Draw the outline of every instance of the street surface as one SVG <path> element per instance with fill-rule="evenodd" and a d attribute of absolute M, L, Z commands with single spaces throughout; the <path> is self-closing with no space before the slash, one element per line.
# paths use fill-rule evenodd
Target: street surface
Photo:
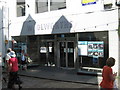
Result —
<path fill-rule="evenodd" d="M 20 76 L 22 81 L 23 81 L 22 87 L 25 88 L 98 88 L 98 86 L 96 85 L 85 84 L 77 83 L 69 82 L 57 81 L 45 79 L 36 78 L 32 77 Z M 5 88 L 6 88 L 7 84 L 3 81 L 2 87 Z M 17 84 L 16 87 L 17 89 Z"/>

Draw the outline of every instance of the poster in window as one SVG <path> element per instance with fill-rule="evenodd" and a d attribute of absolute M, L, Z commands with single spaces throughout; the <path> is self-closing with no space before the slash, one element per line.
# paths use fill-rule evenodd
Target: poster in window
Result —
<path fill-rule="evenodd" d="M 87 41 L 78 41 L 78 55 L 79 55 L 87 56 L 88 52 L 87 54 L 87 50 L 88 44 L 87 46 Z"/>
<path fill-rule="evenodd" d="M 102 41 L 89 41 L 88 44 L 88 56 L 97 57 L 103 57 L 104 55 L 104 42 Z"/>
<path fill-rule="evenodd" d="M 46 53 L 47 52 L 47 48 L 45 47 L 40 47 L 40 53 Z"/>

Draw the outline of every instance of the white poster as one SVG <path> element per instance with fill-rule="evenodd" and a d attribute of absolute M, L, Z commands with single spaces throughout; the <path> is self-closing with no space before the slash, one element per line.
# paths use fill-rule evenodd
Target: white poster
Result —
<path fill-rule="evenodd" d="M 87 46 L 87 41 L 78 41 L 78 55 L 82 55 L 87 56 L 88 52 L 87 51 L 88 44 Z"/>
<path fill-rule="evenodd" d="M 45 47 L 40 47 L 40 53 L 46 53 L 47 52 L 47 48 Z"/>

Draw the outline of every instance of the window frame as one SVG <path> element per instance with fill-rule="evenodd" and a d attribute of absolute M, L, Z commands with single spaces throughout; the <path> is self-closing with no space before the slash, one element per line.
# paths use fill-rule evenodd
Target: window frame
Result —
<path fill-rule="evenodd" d="M 64 0 L 64 2 L 63 3 L 61 3 L 61 6 L 57 7 L 58 5 L 54 4 L 51 2 L 52 0 L 47 0 L 47 4 L 46 5 L 47 5 L 47 8 L 49 10 L 43 11 L 43 12 L 40 12 L 39 7 L 38 5 L 39 3 L 38 2 L 39 2 L 39 0 L 35 0 L 35 12 L 37 15 L 38 13 L 44 13 L 44 12 L 56 11 L 56 10 L 62 10 L 62 9 L 66 9 L 66 0 Z M 53 10 L 51 9 L 51 5 L 56 5 L 56 7 Z M 64 7 L 62 7 L 62 4 Z M 65 3 L 65 5 L 63 3 Z M 59 2 L 57 1 L 59 3 Z M 54 0 L 53 0 L 54 1 Z M 63 1 L 63 0 L 62 0 Z"/>
<path fill-rule="evenodd" d="M 16 15 L 17 17 L 21 17 L 26 15 L 26 8 L 25 4 L 26 4 L 25 0 L 20 1 L 22 0 L 16 0 Z"/>

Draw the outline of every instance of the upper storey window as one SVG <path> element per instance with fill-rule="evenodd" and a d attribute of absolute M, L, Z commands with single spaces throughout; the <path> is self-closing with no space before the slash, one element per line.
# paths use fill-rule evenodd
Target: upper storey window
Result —
<path fill-rule="evenodd" d="M 38 13 L 47 12 L 48 10 L 48 0 L 36 0 L 36 11 L 35 9 L 36 13 Z"/>
<path fill-rule="evenodd" d="M 25 0 L 17 0 L 16 5 L 17 3 L 17 17 L 24 16 L 25 16 Z"/>
<path fill-rule="evenodd" d="M 36 11 L 35 9 L 36 13 L 40 13 L 45 12 L 56 10 L 65 9 L 66 7 L 66 0 L 36 0 L 35 4 L 36 2 L 36 9 L 35 7 Z"/>
<path fill-rule="evenodd" d="M 113 4 L 112 5 L 113 1 L 114 0 L 104 0 L 104 8 L 105 10 L 110 9 L 112 8 Z"/>
<path fill-rule="evenodd" d="M 66 7 L 66 0 L 50 0 L 50 11 L 55 10 L 65 9 Z"/>

